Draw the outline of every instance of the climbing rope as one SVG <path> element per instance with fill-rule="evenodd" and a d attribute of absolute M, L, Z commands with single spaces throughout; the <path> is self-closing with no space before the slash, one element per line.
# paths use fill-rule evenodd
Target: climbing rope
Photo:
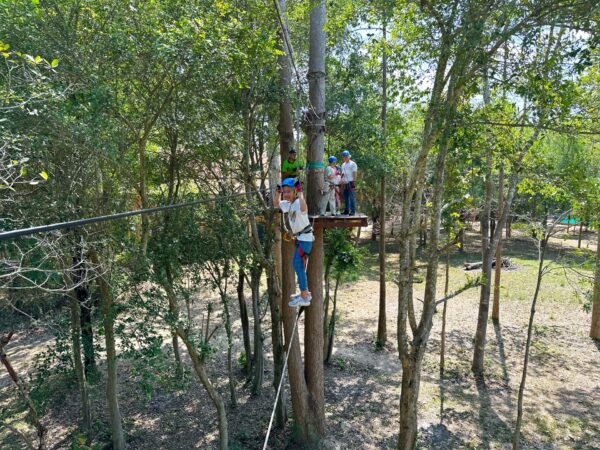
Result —
<path fill-rule="evenodd" d="M 303 311 L 304 307 L 301 307 L 298 312 L 296 316 L 290 342 L 289 343 L 284 362 L 284 366 L 282 372 L 275 399 L 275 401 L 270 419 L 263 447 L 263 450 L 266 450 L 270 434 L 272 427 L 276 409 L 278 400 L 281 392 L 282 387 L 285 377 L 291 346 L 296 333 L 296 330 L 299 318 Z"/>

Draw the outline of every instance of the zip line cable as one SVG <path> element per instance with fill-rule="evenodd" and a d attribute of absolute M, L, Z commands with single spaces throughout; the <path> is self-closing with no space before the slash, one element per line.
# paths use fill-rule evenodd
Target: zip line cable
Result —
<path fill-rule="evenodd" d="M 3 241 L 20 237 L 62 229 L 70 229 L 84 226 L 95 223 L 110 221 L 122 218 L 146 214 L 150 214 L 158 212 L 209 203 L 225 199 L 238 197 L 247 195 L 247 192 L 240 193 L 206 199 L 167 205 L 106 215 L 88 218 L 33 227 L 2 232 L 0 234 L 0 241 Z M 252 195 L 260 191 L 250 191 Z"/>

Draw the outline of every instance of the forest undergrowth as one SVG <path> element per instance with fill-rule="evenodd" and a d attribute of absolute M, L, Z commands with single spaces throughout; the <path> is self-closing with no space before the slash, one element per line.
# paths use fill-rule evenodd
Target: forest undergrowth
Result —
<path fill-rule="evenodd" d="M 469 370 L 478 305 L 477 289 L 469 289 L 448 304 L 446 368 L 443 381 L 439 376 L 441 304 L 437 310 L 425 361 L 419 404 L 419 449 L 510 449 L 515 417 L 517 395 L 537 254 L 534 244 L 518 231 L 504 245 L 504 255 L 512 259 L 513 268 L 502 273 L 500 323 L 490 321 L 485 379 L 476 381 Z M 600 346 L 587 337 L 591 320 L 575 290 L 577 277 L 560 267 L 566 257 L 572 262 L 594 250 L 593 239 L 584 241 L 583 250 L 576 250 L 577 236 L 564 234 L 553 240 L 549 257 L 557 267 L 544 280 L 535 323 L 529 382 L 525 394 L 523 436 L 526 449 L 600 449 Z M 325 372 L 326 413 L 328 437 L 324 445 L 328 448 L 396 448 L 401 370 L 395 340 L 397 304 L 391 272 L 388 284 L 388 342 L 384 350 L 376 350 L 378 300 L 377 244 L 364 231 L 360 245 L 370 250 L 362 276 L 355 282 L 345 283 L 340 289 L 338 319 L 333 357 Z M 119 361 L 120 399 L 129 448 L 218 448 L 218 435 L 214 411 L 207 395 L 192 373 L 189 361 L 182 381 L 174 376 L 171 350 L 163 323 L 157 320 L 156 330 L 164 339 L 161 347 Z M 28 379 L 48 433 L 49 448 L 104 448 L 103 442 L 109 441 L 104 392 L 105 379 L 93 380 L 91 391 L 95 435 L 91 442 L 78 435 L 75 419 L 78 415 L 78 398 L 68 374 L 43 364 L 40 359 L 53 345 L 52 332 L 42 327 L 21 326 L 7 351 L 17 371 Z M 237 409 L 229 409 L 228 417 L 232 427 L 230 448 L 261 448 L 274 399 L 268 314 L 263 324 L 268 361 L 262 396 L 252 397 L 242 369 L 243 343 L 235 341 Z M 25 428 L 23 408 L 5 372 L 0 373 L 0 420 L 7 425 L 0 428 L 0 448 L 23 448 L 14 431 Z M 477 233 L 469 232 L 464 253 L 453 253 L 450 260 L 450 291 L 465 281 L 464 263 L 480 260 Z M 206 367 L 225 399 L 228 391 L 225 331 L 219 328 L 214 345 L 217 350 Z M 285 430 L 273 431 L 270 448 L 290 448 L 292 425 Z M 210 298 L 200 291 L 192 308 L 195 321 Z M 388 239 L 389 268 L 397 267 L 394 237 Z M 421 298 L 421 285 L 416 285 L 415 298 Z"/>

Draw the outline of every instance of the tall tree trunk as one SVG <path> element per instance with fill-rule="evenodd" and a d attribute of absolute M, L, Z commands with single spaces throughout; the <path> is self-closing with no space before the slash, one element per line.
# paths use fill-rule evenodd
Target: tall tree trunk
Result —
<path fill-rule="evenodd" d="M 502 229 L 499 234 L 500 238 L 497 245 L 495 257 L 495 275 L 493 296 L 492 319 L 499 322 L 500 308 L 500 286 L 502 262 Z M 504 204 L 504 168 L 500 166 L 498 188 L 498 216 L 501 217 Z M 497 227 L 502 228 L 502 223 L 498 221 Z"/>
<path fill-rule="evenodd" d="M 171 323 L 169 323 L 171 330 L 172 345 L 176 367 L 176 376 L 180 379 L 183 375 L 183 367 L 180 354 L 176 327 L 179 321 L 179 310 L 178 301 L 175 293 L 174 284 L 174 279 L 172 273 L 171 267 L 169 262 L 166 262 L 164 267 L 165 273 L 165 281 L 163 284 L 167 297 Z"/>
<path fill-rule="evenodd" d="M 141 208 L 144 209 L 148 207 L 147 188 L 147 159 L 146 148 L 147 138 L 144 136 L 138 140 L 138 155 L 140 170 L 139 195 L 140 195 Z M 149 221 L 149 216 L 146 214 L 141 214 L 141 242 L 140 246 L 142 255 L 145 257 L 147 253 L 147 247 L 149 239 L 150 228 Z"/>
<path fill-rule="evenodd" d="M 82 360 L 81 326 L 80 309 L 80 305 L 75 292 L 69 292 L 68 297 L 71 315 L 71 339 L 74 367 L 79 389 L 81 402 L 81 412 L 83 429 L 88 433 L 91 429 L 91 408 L 84 364 Z"/>
<path fill-rule="evenodd" d="M 490 236 L 489 229 L 493 189 L 492 172 L 493 171 L 491 154 L 488 152 L 486 157 L 488 173 L 485 182 L 484 205 L 483 209 L 480 213 L 482 260 L 482 283 L 480 289 L 480 302 L 478 324 L 476 336 L 476 342 L 482 343 L 484 349 L 486 338 L 486 326 L 480 328 L 479 324 L 483 322 L 487 325 L 489 306 L 489 302 L 491 291 L 492 255 L 492 251 L 490 243 Z M 480 361 L 479 354 L 476 347 L 477 360 L 474 357 L 472 368 L 476 375 L 481 376 L 483 371 L 483 353 Z"/>
<path fill-rule="evenodd" d="M 219 393 L 210 380 L 204 367 L 204 363 L 202 358 L 191 339 L 180 324 L 177 328 L 177 334 L 185 344 L 192 362 L 193 368 L 207 392 L 217 411 L 218 422 L 220 442 L 219 447 L 222 450 L 228 450 L 228 424 L 225 405 Z"/>
<path fill-rule="evenodd" d="M 86 376 L 90 376 L 96 372 L 96 365 L 94 345 L 94 336 L 92 318 L 92 311 L 93 307 L 87 286 L 82 289 L 77 288 L 76 293 L 80 307 L 80 311 L 82 342 L 84 357 L 84 364 Z"/>
<path fill-rule="evenodd" d="M 539 256 L 537 277 L 536 286 L 532 302 L 528 326 L 526 345 L 525 349 L 523 371 L 518 396 L 517 416 L 514 434 L 513 435 L 513 450 L 517 450 L 519 448 L 520 434 L 523 412 L 523 399 L 526 382 L 530 349 L 531 345 L 533 329 L 533 323 L 536 310 L 536 305 L 540 290 L 542 278 L 544 273 L 543 269 L 548 237 L 546 235 L 539 243 Z"/>
<path fill-rule="evenodd" d="M 406 365 L 403 363 L 401 388 L 400 407 L 400 415 L 401 417 L 398 444 L 397 448 L 404 450 L 414 449 L 416 447 L 417 431 L 417 408 L 420 385 L 421 365 L 420 359 L 415 360 L 412 357 Z"/>
<path fill-rule="evenodd" d="M 288 300 L 295 289 L 295 278 L 292 266 L 292 261 L 295 248 L 292 242 L 282 241 L 282 298 L 284 329 L 286 350 L 289 354 L 288 359 L 288 373 L 292 405 L 295 421 L 299 431 L 301 442 L 308 442 L 310 438 L 310 413 L 308 403 L 308 389 L 304 375 L 304 368 L 300 345 L 298 327 L 292 335 L 294 328 L 294 323 L 297 318 L 297 309 L 288 306 Z"/>
<path fill-rule="evenodd" d="M 448 300 L 444 301 L 442 316 L 441 342 L 440 351 L 440 382 L 444 382 L 443 381 L 445 366 L 445 360 L 446 338 L 446 326 L 447 308 Z M 444 293 L 444 297 L 447 298 L 449 289 L 449 267 L 450 257 L 449 252 L 446 255 L 445 276 Z"/>
<path fill-rule="evenodd" d="M 115 309 L 114 301 L 110 289 L 96 251 L 92 249 L 90 252 L 90 259 L 98 268 L 100 274 L 97 279 L 100 290 L 101 300 L 101 309 L 104 329 L 106 353 L 107 373 L 107 400 L 111 427 L 112 445 L 114 450 L 124 450 L 126 447 L 118 398 L 118 380 L 115 335 L 114 331 Z"/>
<path fill-rule="evenodd" d="M 263 339 L 261 323 L 261 317 L 259 305 L 260 297 L 260 282 L 262 271 L 261 267 L 253 267 L 251 270 L 251 277 L 252 307 L 254 323 L 253 327 L 254 343 L 254 370 L 252 388 L 252 395 L 258 395 L 261 393 L 263 381 L 264 373 Z"/>
<path fill-rule="evenodd" d="M 330 288 L 330 279 L 331 269 L 334 259 L 334 255 L 325 258 L 325 263 L 324 286 L 325 290 L 324 309 L 323 333 L 324 339 L 324 354 L 327 355 L 327 350 L 329 335 L 329 309 L 331 301 Z"/>
<path fill-rule="evenodd" d="M 267 290 L 271 315 L 271 331 L 274 368 L 273 387 L 276 394 L 281 380 L 284 375 L 285 356 L 282 315 L 281 276 L 281 233 L 278 222 L 280 215 L 271 210 L 265 212 L 265 237 L 264 250 L 267 257 Z M 281 164 L 279 154 L 270 155 L 269 176 L 269 184 L 270 200 L 277 196 L 276 187 L 279 182 Z M 275 425 L 282 429 L 287 421 L 286 394 L 283 386 L 277 401 L 275 415 Z M 293 132 L 290 122 L 290 131 Z M 271 202 L 269 208 L 273 207 Z"/>
<path fill-rule="evenodd" d="M 242 329 L 244 350 L 246 357 L 246 365 L 245 369 L 247 377 L 250 378 L 251 376 L 253 365 L 253 358 L 250 337 L 248 311 L 244 291 L 244 280 L 245 276 L 243 268 L 240 268 L 238 275 L 237 293 Z"/>
<path fill-rule="evenodd" d="M 420 150 L 403 190 L 402 213 L 399 236 L 400 247 L 398 303 L 398 350 L 403 369 L 402 393 L 401 394 L 398 448 L 404 450 L 413 449 L 416 441 L 416 415 L 421 362 L 432 325 L 432 319 L 435 308 L 435 294 L 437 275 L 439 230 L 441 221 L 442 200 L 445 172 L 445 162 L 450 136 L 453 131 L 453 118 L 457 102 L 461 97 L 462 88 L 456 88 L 456 77 L 451 77 L 446 87 L 445 74 L 451 52 L 451 39 L 444 33 L 437 64 L 433 87 L 424 123 Z M 412 301 L 412 273 L 414 266 L 414 251 L 416 234 L 420 221 L 420 207 L 429 153 L 441 135 L 434 174 L 434 193 L 431 211 L 431 231 L 423 308 L 420 321 L 417 326 L 411 305 Z M 408 323 L 411 327 L 413 338 L 409 345 Z M 414 211 L 410 210 L 414 204 Z"/>
<path fill-rule="evenodd" d="M 490 285 L 489 279 L 491 275 L 491 255 L 495 253 L 497 247 L 501 237 L 501 233 L 510 213 L 517 187 L 517 183 L 519 178 L 519 173 L 515 170 L 511 175 L 506 198 L 497 228 L 492 239 L 488 241 L 482 249 L 484 255 L 482 266 L 482 274 L 485 282 L 481 287 L 477 326 L 475 336 L 473 360 L 472 361 L 472 370 L 477 377 L 482 376 L 484 368 L 484 358 L 486 339 L 487 326 L 489 313 Z M 524 144 L 520 150 L 516 163 L 519 164 L 539 136 L 540 129 L 539 127 L 534 130 L 532 135 Z"/>
<path fill-rule="evenodd" d="M 385 216 L 386 178 L 384 174 L 381 179 L 381 183 L 380 202 L 382 205 L 380 216 L 379 250 L 379 308 L 378 323 L 376 345 L 379 349 L 385 346 L 387 339 L 387 326 L 386 303 L 386 243 Z"/>
<path fill-rule="evenodd" d="M 273 247 L 274 259 L 268 269 L 267 280 L 267 286 L 271 316 L 271 331 L 273 351 L 274 367 L 274 373 L 273 386 L 276 393 L 283 374 L 285 358 L 282 313 L 282 301 L 280 281 L 281 267 L 281 234 L 276 224 L 272 222 L 270 225 L 275 236 L 274 237 Z M 282 388 L 278 401 L 277 399 L 275 420 L 276 426 L 282 428 L 287 421 L 287 411 L 285 397 L 285 389 Z"/>
<path fill-rule="evenodd" d="M 235 389 L 235 383 L 232 364 L 233 336 L 231 322 L 231 318 L 229 310 L 229 299 L 226 292 L 221 292 L 221 301 L 223 306 L 224 322 L 227 339 L 227 365 L 230 395 L 230 403 L 232 408 L 237 408 L 237 401 Z"/>
<path fill-rule="evenodd" d="M 80 313 L 79 311 L 82 347 L 83 347 L 85 373 L 86 377 L 92 374 L 96 371 L 92 318 L 92 306 L 91 299 L 86 279 L 87 268 L 82 253 L 81 242 L 75 242 L 75 254 L 73 260 L 75 269 L 73 272 L 73 280 L 75 295 L 79 305 Z M 80 239 L 76 231 L 75 238 Z"/>
<path fill-rule="evenodd" d="M 174 323 L 171 326 L 171 338 L 173 351 L 176 367 L 176 376 L 180 379 L 183 375 L 183 367 L 180 354 L 178 338 L 176 330 L 176 325 L 179 320 L 179 311 L 178 300 L 176 296 L 174 287 L 175 281 L 170 261 L 165 261 L 164 266 L 166 281 L 165 289 L 167 294 L 170 314 Z M 165 134 L 169 143 L 170 152 L 169 156 L 168 177 L 168 190 L 167 203 L 171 204 L 177 201 L 178 191 L 176 187 L 176 175 L 178 163 L 177 155 L 178 141 L 178 132 L 176 126 L 167 126 L 165 129 Z M 164 222 L 163 233 L 167 238 L 171 235 L 172 221 L 171 211 L 167 211 L 164 216 Z"/>
<path fill-rule="evenodd" d="M 341 277 L 341 274 L 338 274 L 336 278 L 334 290 L 333 301 L 333 306 L 331 316 L 329 320 L 326 350 L 325 363 L 329 363 L 332 355 L 335 332 L 336 317 L 337 307 L 337 297 L 338 289 Z"/>
<path fill-rule="evenodd" d="M 309 83 L 309 113 L 308 182 L 308 194 L 307 201 L 310 215 L 319 215 L 319 192 L 323 190 L 324 176 L 323 171 L 325 120 L 325 69 L 326 37 L 324 29 L 326 21 L 325 0 L 318 0 L 310 13 L 310 38 L 308 72 L 307 76 Z M 323 245 L 323 228 L 315 228 L 314 233 L 315 239 L 311 253 L 307 272 L 308 286 L 312 296 L 311 306 L 306 309 L 305 318 L 305 375 L 308 392 L 308 403 L 310 410 L 310 426 L 309 435 L 314 433 L 316 439 L 320 439 L 325 436 L 324 380 L 323 365 L 323 269 L 324 250 Z"/>
<path fill-rule="evenodd" d="M 583 221 L 584 220 L 580 219 L 579 229 L 578 238 L 578 249 L 582 248 L 581 247 L 583 234 Z"/>
<path fill-rule="evenodd" d="M 397 446 L 398 450 L 411 450 L 415 448 L 417 435 L 417 411 L 422 361 L 432 325 L 435 303 L 439 252 L 438 248 L 439 244 L 445 173 L 445 162 L 450 138 L 453 128 L 454 108 L 447 111 L 447 126 L 440 140 L 434 175 L 435 180 L 431 213 L 430 229 L 423 309 L 419 323 L 411 319 L 412 285 L 410 274 L 414 265 L 414 253 L 411 249 L 416 243 L 408 244 L 401 255 L 399 294 L 398 335 L 399 350 L 403 371 L 400 405 L 399 436 Z M 408 220 L 417 221 L 420 214 L 420 197 L 410 195 L 417 201 L 411 218 L 410 214 L 410 198 L 405 197 L 403 208 L 403 221 Z M 416 222 L 403 225 L 403 232 L 408 234 L 412 225 L 414 235 Z M 410 346 L 407 329 L 407 322 L 410 323 L 413 338 Z M 454 83 L 450 84 L 448 95 L 452 95 Z"/>
<path fill-rule="evenodd" d="M 386 232 L 385 228 L 386 220 L 386 179 L 385 174 L 381 177 L 380 196 L 380 213 L 379 220 L 380 224 L 379 237 L 379 276 L 380 280 L 379 297 L 379 306 L 378 327 L 376 343 L 377 347 L 383 348 L 387 340 L 386 293 Z M 384 14 L 384 18 L 382 22 L 383 33 L 382 37 L 383 41 L 382 68 L 382 105 L 381 114 L 382 154 L 385 154 L 387 145 L 387 48 L 386 44 L 387 34 L 387 21 Z"/>
<path fill-rule="evenodd" d="M 294 324 L 297 319 L 296 309 L 288 306 L 288 300 L 295 289 L 295 281 L 292 260 L 295 249 L 292 242 L 281 241 L 281 284 L 282 312 L 286 350 L 289 354 L 288 359 L 288 373 L 292 406 L 301 441 L 305 442 L 309 441 L 309 421 L 308 390 L 304 376 L 298 329 L 292 335 Z M 287 158 L 289 150 L 294 142 L 294 135 L 292 111 L 289 96 L 292 90 L 291 80 L 292 76 L 291 45 L 289 39 L 286 0 L 277 0 L 277 4 L 281 18 L 280 29 L 282 44 L 285 54 L 279 56 L 280 72 L 280 85 L 282 96 L 279 106 L 280 114 L 278 128 L 280 140 L 280 160 Z"/>
<path fill-rule="evenodd" d="M 596 339 L 600 340 L 600 231 L 598 232 L 597 249 L 597 255 L 595 276 L 594 283 L 594 288 L 592 312 L 592 320 L 591 324 L 590 337 Z"/>

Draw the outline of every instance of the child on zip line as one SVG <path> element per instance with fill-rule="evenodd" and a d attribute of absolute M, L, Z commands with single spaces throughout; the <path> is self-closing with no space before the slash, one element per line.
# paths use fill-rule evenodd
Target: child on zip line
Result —
<path fill-rule="evenodd" d="M 312 298 L 311 294 L 308 290 L 308 285 L 306 271 L 309 256 L 311 252 L 314 239 L 313 231 L 308 218 L 308 209 L 304 196 L 301 182 L 297 181 L 293 178 L 287 178 L 282 181 L 282 184 L 277 186 L 277 193 L 274 199 L 274 207 L 281 209 L 282 213 L 287 213 L 296 248 L 293 258 L 293 267 L 296 273 L 300 291 L 300 293 L 292 296 L 289 306 L 293 307 L 308 306 Z"/>

